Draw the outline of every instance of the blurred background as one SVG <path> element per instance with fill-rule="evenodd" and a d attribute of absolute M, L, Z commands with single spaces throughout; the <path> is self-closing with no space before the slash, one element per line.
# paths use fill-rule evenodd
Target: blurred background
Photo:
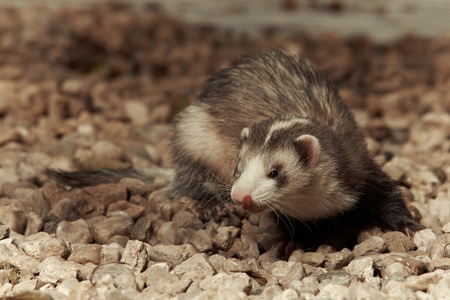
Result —
<path fill-rule="evenodd" d="M 197 0 L 125 0 L 121 3 L 126 3 L 136 11 L 141 11 L 147 9 L 156 9 L 193 24 L 211 24 L 220 28 L 255 34 L 270 30 L 283 34 L 290 34 L 300 31 L 311 33 L 318 33 L 335 32 L 345 36 L 349 36 L 357 34 L 365 34 L 379 42 L 387 42 L 398 38 L 407 33 L 413 33 L 429 37 L 444 33 L 448 33 L 450 29 L 450 7 L 446 0 L 348 0 L 267 0 L 249 1 L 235 0 L 219 1 Z M 80 7 L 86 7 L 93 4 L 108 2 L 104 0 L 0 0 L 0 4 L 6 5 L 25 6 L 36 4 L 58 7 L 69 5 Z"/>
<path fill-rule="evenodd" d="M 44 114 L 55 127 L 55 136 L 63 135 L 68 129 L 57 122 L 80 118 L 86 112 L 101 116 L 107 121 L 116 121 L 147 126 L 152 124 L 170 122 L 175 114 L 192 101 L 210 75 L 247 53 L 277 48 L 293 51 L 308 59 L 336 84 L 341 94 L 352 108 L 361 110 L 370 118 L 381 118 L 389 116 L 421 115 L 429 111 L 450 110 L 449 90 L 450 74 L 450 7 L 445 0 L 270 0 L 249 1 L 235 0 L 220 1 L 198 0 L 126 0 L 119 2 L 95 0 L 0 0 L 0 115 L 27 124 L 37 124 Z M 386 131 L 375 129 L 371 132 L 383 139 Z"/>

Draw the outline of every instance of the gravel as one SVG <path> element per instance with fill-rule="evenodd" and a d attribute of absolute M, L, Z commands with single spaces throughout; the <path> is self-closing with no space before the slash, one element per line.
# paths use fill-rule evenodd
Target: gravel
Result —
<path fill-rule="evenodd" d="M 300 33 L 284 39 L 269 32 L 265 36 L 249 38 L 231 33 L 216 32 L 213 27 L 188 25 L 152 10 L 136 13 L 119 4 L 99 4 L 84 9 L 28 7 L 0 9 L 0 246 L 0 298 L 14 296 L 25 298 L 60 299 L 294 299 L 443 299 L 450 294 L 450 133 L 450 67 L 450 37 L 443 36 L 432 39 L 409 35 L 391 44 L 377 45 L 364 35 L 345 39 L 333 34 L 310 36 Z M 170 167 L 170 123 L 176 113 L 188 104 L 209 75 L 245 53 L 275 47 L 293 50 L 308 58 L 334 81 L 367 135 L 370 150 L 383 169 L 399 182 L 409 209 L 420 222 L 433 230 L 439 236 L 433 243 L 417 248 L 411 238 L 400 232 L 385 232 L 373 227 L 361 233 L 354 249 L 334 249 L 328 245 L 305 249 L 298 244 L 285 242 L 273 219 L 266 215 L 247 215 L 239 208 L 215 219 L 206 219 L 199 201 L 185 197 L 173 202 L 165 196 L 165 188 L 171 180 L 169 173 L 148 184 L 137 179 L 126 178 L 118 182 L 70 190 L 49 180 L 45 168 L 70 169 Z"/>

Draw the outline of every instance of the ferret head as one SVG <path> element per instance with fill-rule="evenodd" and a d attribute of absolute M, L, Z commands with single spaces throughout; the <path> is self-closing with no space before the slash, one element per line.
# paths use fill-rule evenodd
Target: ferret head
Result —
<path fill-rule="evenodd" d="M 326 140 L 326 133 L 315 130 L 318 126 L 310 120 L 295 117 L 268 120 L 243 129 L 241 135 L 241 147 L 236 168 L 234 173 L 235 181 L 231 193 L 232 198 L 246 210 L 250 212 L 258 212 L 272 210 L 300 220 L 311 220 L 329 216 L 349 208 L 354 202 L 353 198 L 339 190 L 339 183 L 336 177 L 336 166 L 324 147 Z"/>

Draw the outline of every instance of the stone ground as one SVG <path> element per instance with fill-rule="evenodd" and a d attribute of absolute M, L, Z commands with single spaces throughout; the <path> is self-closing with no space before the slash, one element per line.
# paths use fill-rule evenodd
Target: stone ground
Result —
<path fill-rule="evenodd" d="M 300 30 L 311 34 L 321 34 L 331 32 L 335 32 L 345 37 L 349 37 L 358 34 L 368 35 L 374 40 L 380 43 L 392 42 L 404 35 L 412 33 L 428 37 L 434 37 L 441 34 L 450 33 L 450 26 L 448 20 L 450 13 L 450 7 L 447 0 L 376 0 L 267 0 L 249 1 L 235 0 L 219 1 L 197 0 L 121 0 L 127 3 L 137 12 L 152 7 L 193 24 L 209 24 L 222 29 L 257 35 L 269 29 L 283 35 L 292 34 Z M 59 7 L 68 5 L 80 7 L 86 7 L 92 4 L 105 2 L 109 0 L 0 0 L 0 5 L 26 6 L 32 4 L 42 4 L 52 7 Z"/>
<path fill-rule="evenodd" d="M 0 296 L 15 299 L 367 299 L 445 299 L 450 293 L 450 38 L 443 35 L 433 38 L 408 35 L 381 45 L 367 36 L 343 37 L 338 34 L 294 34 L 282 37 L 270 29 L 261 37 L 217 30 L 214 26 L 190 25 L 151 9 L 137 13 L 119 4 L 98 4 L 84 8 L 2 7 L 0 11 L 0 262 Z M 268 216 L 248 215 L 239 210 L 220 220 L 204 220 L 197 200 L 184 197 L 173 203 L 165 197 L 164 190 L 171 178 L 160 177 L 151 186 L 135 179 L 124 179 L 118 183 L 70 190 L 51 181 L 44 172 L 46 168 L 72 169 L 171 167 L 168 145 L 171 136 L 170 123 L 174 115 L 191 101 L 207 77 L 245 53 L 278 47 L 295 51 L 308 58 L 337 85 L 341 94 L 354 112 L 366 135 L 370 150 L 378 162 L 400 185 L 410 210 L 421 223 L 433 229 L 439 237 L 433 244 L 417 249 L 409 237 L 399 232 L 382 232 L 375 227 L 360 234 L 358 245 L 351 249 L 336 250 L 327 245 L 304 249 L 299 244 L 285 243 Z"/>

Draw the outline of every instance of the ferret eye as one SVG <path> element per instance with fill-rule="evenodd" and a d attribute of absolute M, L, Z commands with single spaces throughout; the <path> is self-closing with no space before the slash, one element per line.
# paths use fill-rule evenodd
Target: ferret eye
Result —
<path fill-rule="evenodd" d="M 235 179 L 237 179 L 240 175 L 239 169 L 240 168 L 236 167 L 233 173 L 234 180 Z"/>
<path fill-rule="evenodd" d="M 274 170 L 275 171 L 271 171 L 268 175 L 269 178 L 276 178 L 278 176 L 278 172 Z"/>

